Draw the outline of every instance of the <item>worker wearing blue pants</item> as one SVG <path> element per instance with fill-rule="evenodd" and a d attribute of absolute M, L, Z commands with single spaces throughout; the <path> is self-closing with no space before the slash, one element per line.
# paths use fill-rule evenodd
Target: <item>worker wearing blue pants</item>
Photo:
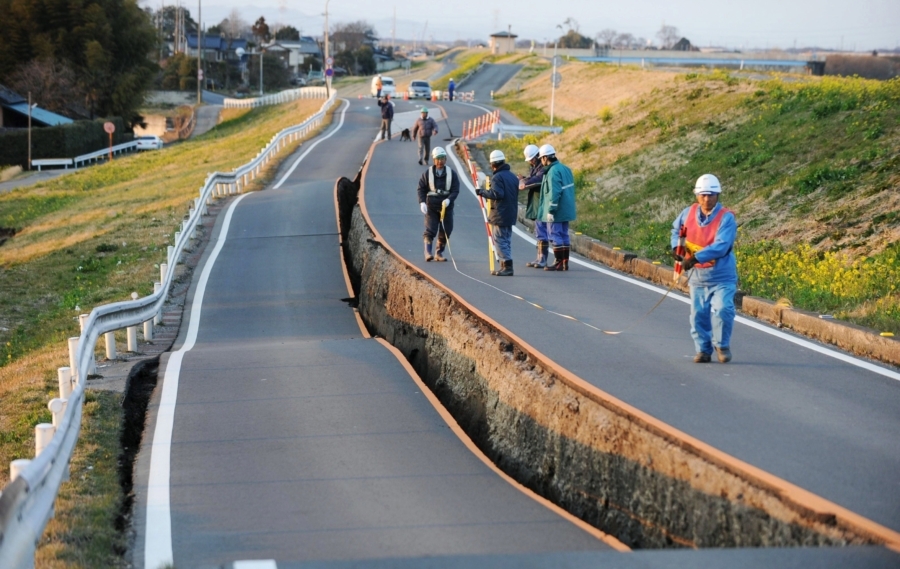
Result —
<path fill-rule="evenodd" d="M 734 248 L 737 231 L 737 224 L 734 214 L 719 203 L 721 184 L 713 174 L 705 174 L 696 181 L 694 192 L 697 202 L 682 211 L 673 224 L 671 243 L 674 253 L 684 227 L 686 255 L 680 259 L 684 271 L 690 271 L 688 279 L 691 301 L 690 325 L 696 352 L 693 362 L 706 363 L 711 361 L 712 351 L 716 351 L 719 362 L 726 363 L 732 360 L 730 346 L 735 314 L 734 298 L 738 281 Z"/>

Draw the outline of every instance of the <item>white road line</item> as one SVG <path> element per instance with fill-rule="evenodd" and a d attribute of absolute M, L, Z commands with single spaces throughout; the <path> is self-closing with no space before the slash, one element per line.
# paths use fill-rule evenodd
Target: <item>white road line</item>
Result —
<path fill-rule="evenodd" d="M 900 381 L 900 373 L 885 368 L 872 363 L 837 351 L 804 339 L 796 337 L 761 323 L 738 315 L 735 321 L 781 339 L 852 365 L 888 378 Z M 619 273 L 599 267 L 594 263 L 571 257 L 571 262 L 597 272 L 664 295 L 666 290 L 655 285 L 623 275 Z M 513 232 L 531 244 L 536 244 L 536 240 L 529 234 L 514 226 Z M 465 171 L 454 152 L 448 152 L 458 171 Z M 474 196 L 475 190 L 468 176 L 459 176 Z M 668 295 L 671 299 L 690 304 L 690 300 L 685 297 L 674 295 Z"/>
<path fill-rule="evenodd" d="M 151 449 L 151 460 L 148 485 L 144 565 L 145 569 L 154 569 L 173 563 L 172 536 L 170 502 L 170 471 L 171 443 L 181 364 L 185 353 L 194 347 L 198 333 L 203 299 L 210 274 L 218 256 L 226 241 L 231 220 L 236 207 L 247 194 L 244 194 L 234 201 L 228 209 L 216 244 L 201 273 L 191 308 L 191 315 L 184 345 L 170 356 L 164 378 L 164 382 Z M 316 140 L 294 163 L 274 188 L 279 187 L 313 148 L 336 133 L 342 126 L 349 103 L 342 99 L 345 105 L 338 126 L 329 134 Z"/>
<path fill-rule="evenodd" d="M 349 109 L 349 102 L 345 99 L 341 99 L 344 106 L 341 112 L 339 123 L 336 128 L 326 135 L 319 138 L 317 140 L 310 144 L 306 151 L 300 155 L 283 176 L 273 187 L 273 189 L 278 189 L 294 171 L 300 163 L 318 144 L 332 136 L 340 130 L 343 125 L 346 111 Z"/>
<path fill-rule="evenodd" d="M 151 459 L 148 486 L 144 564 L 145 569 L 153 569 L 173 563 L 172 536 L 170 506 L 170 463 L 171 443 L 181 364 L 185 353 L 194 347 L 199 329 L 201 311 L 206 285 L 217 258 L 224 245 L 235 208 L 248 194 L 244 194 L 234 201 L 228 209 L 220 233 L 220 237 L 202 271 L 191 307 L 190 319 L 184 345 L 170 356 L 166 369 L 163 388 L 151 450 Z"/>

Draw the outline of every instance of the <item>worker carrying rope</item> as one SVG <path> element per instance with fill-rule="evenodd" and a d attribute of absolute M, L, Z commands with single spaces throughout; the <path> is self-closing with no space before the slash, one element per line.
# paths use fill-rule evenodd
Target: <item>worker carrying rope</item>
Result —
<path fill-rule="evenodd" d="M 728 363 L 731 359 L 730 342 L 735 315 L 734 298 L 737 286 L 737 273 L 734 246 L 737 230 L 735 215 L 718 202 L 722 187 L 717 177 L 711 174 L 705 174 L 697 180 L 694 189 L 697 203 L 685 208 L 674 222 L 671 235 L 671 246 L 675 257 L 684 271 L 690 271 L 688 279 L 691 302 L 690 325 L 696 351 L 694 363 L 709 363 L 714 348 L 721 363 Z"/>
<path fill-rule="evenodd" d="M 442 255 L 453 229 L 453 209 L 454 203 L 459 193 L 459 175 L 446 165 L 447 155 L 443 147 L 435 147 L 431 154 L 434 164 L 427 169 L 420 178 L 417 189 L 421 212 L 425 215 L 424 248 L 425 260 L 443 262 L 447 260 Z M 434 250 L 434 240 L 437 236 L 437 248 Z"/>

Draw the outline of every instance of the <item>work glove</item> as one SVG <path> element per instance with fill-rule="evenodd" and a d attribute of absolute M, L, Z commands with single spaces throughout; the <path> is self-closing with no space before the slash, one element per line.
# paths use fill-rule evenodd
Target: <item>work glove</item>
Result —
<path fill-rule="evenodd" d="M 423 214 L 427 214 L 427 206 L 425 202 L 421 202 L 420 205 L 420 209 L 422 213 Z"/>
<path fill-rule="evenodd" d="M 551 223 L 555 222 L 554 221 L 554 214 L 550 213 L 548 213 L 547 216 L 547 221 Z"/>
<path fill-rule="evenodd" d="M 481 187 L 477 187 L 475 191 L 476 195 L 481 196 L 483 195 Z"/>
<path fill-rule="evenodd" d="M 674 259 L 677 261 L 683 262 L 684 261 L 684 257 L 677 252 L 677 248 L 672 248 L 671 253 Z"/>
<path fill-rule="evenodd" d="M 687 271 L 692 269 L 698 262 L 696 258 L 692 256 L 687 258 L 683 261 L 682 266 L 683 270 Z"/>
<path fill-rule="evenodd" d="M 520 178 L 518 188 L 520 191 L 525 189 L 525 186 L 524 179 Z"/>
<path fill-rule="evenodd" d="M 445 199 L 444 201 L 443 199 L 442 206 L 445 208 L 449 207 L 450 203 L 450 201 L 449 199 Z"/>

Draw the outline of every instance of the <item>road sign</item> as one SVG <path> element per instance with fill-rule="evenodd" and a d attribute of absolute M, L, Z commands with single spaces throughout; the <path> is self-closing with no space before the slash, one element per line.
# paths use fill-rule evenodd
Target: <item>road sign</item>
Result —
<path fill-rule="evenodd" d="M 561 56 L 554 56 L 552 59 L 552 65 L 557 66 L 555 67 L 561 66 L 562 62 Z"/>
<path fill-rule="evenodd" d="M 325 75 L 330 78 L 331 77 L 333 76 L 334 72 L 332 68 L 331 67 L 327 67 L 325 71 Z"/>
<path fill-rule="evenodd" d="M 115 127 L 114 123 L 110 122 L 105 122 L 103 126 L 105 132 L 109 134 L 111 134 L 115 132 Z"/>
<path fill-rule="evenodd" d="M 203 71 L 202 69 L 198 69 L 198 80 L 201 81 L 202 81 L 204 76 Z"/>
<path fill-rule="evenodd" d="M 561 74 L 557 72 L 558 73 L 553 73 L 551 76 L 551 81 L 552 85 L 554 88 L 558 88 L 561 82 L 562 78 Z"/>
<path fill-rule="evenodd" d="M 334 62 L 333 57 L 327 57 L 325 61 L 326 65 L 330 67 L 331 66 L 332 66 Z"/>

